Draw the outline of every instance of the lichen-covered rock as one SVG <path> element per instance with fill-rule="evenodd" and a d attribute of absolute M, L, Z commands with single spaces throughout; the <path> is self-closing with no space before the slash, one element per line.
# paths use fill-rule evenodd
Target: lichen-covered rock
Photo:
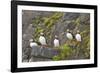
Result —
<path fill-rule="evenodd" d="M 59 50 L 54 49 L 50 48 L 46 47 L 48 48 L 44 48 L 36 46 L 37 47 L 32 47 L 31 56 L 32 57 L 33 56 L 37 57 L 44 58 L 52 59 L 52 57 L 59 54 Z"/>

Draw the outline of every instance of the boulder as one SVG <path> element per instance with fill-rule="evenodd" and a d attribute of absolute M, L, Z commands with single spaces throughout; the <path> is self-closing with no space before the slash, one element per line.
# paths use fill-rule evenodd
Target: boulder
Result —
<path fill-rule="evenodd" d="M 33 48 L 32 46 L 31 56 L 40 57 L 41 58 L 45 58 L 52 59 L 52 57 L 59 54 L 60 53 L 59 50 L 50 48 L 44 48 L 36 46 L 34 46 Z"/>

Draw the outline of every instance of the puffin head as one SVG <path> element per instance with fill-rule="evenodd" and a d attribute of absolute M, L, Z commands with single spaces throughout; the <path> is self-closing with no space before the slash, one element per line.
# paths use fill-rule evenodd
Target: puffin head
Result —
<path fill-rule="evenodd" d="M 58 39 L 58 37 L 59 36 L 55 35 L 55 39 Z"/>
<path fill-rule="evenodd" d="M 44 33 L 41 32 L 40 35 L 43 36 L 44 36 Z"/>
<path fill-rule="evenodd" d="M 69 28 L 68 30 L 67 28 L 67 32 L 70 32 Z"/>
<path fill-rule="evenodd" d="M 81 33 L 79 32 L 81 31 L 77 30 L 77 34 Z"/>
<path fill-rule="evenodd" d="M 29 42 L 33 42 L 33 39 L 30 39 Z"/>

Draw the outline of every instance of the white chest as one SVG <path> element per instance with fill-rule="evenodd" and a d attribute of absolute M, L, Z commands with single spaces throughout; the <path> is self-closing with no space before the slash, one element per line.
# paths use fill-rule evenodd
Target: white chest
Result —
<path fill-rule="evenodd" d="M 81 35 L 80 34 L 76 34 L 75 38 L 76 38 L 77 41 L 81 41 Z"/>
<path fill-rule="evenodd" d="M 54 40 L 54 45 L 55 47 L 59 47 L 59 40 L 57 39 Z"/>
<path fill-rule="evenodd" d="M 66 33 L 66 37 L 69 39 L 73 39 L 73 37 L 71 33 Z"/>
<path fill-rule="evenodd" d="M 42 45 L 46 45 L 46 40 L 44 36 L 40 36 L 39 39 L 39 41 Z"/>

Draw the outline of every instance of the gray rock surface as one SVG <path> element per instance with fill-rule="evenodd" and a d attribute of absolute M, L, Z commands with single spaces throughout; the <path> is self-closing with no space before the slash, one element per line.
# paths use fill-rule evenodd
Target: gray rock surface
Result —
<path fill-rule="evenodd" d="M 35 56 L 39 57 L 50 58 L 52 59 L 52 57 L 59 54 L 59 50 L 54 49 L 50 48 L 44 48 L 40 47 L 36 46 L 38 47 L 32 47 L 31 56 Z"/>

